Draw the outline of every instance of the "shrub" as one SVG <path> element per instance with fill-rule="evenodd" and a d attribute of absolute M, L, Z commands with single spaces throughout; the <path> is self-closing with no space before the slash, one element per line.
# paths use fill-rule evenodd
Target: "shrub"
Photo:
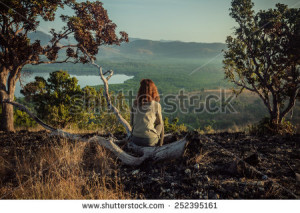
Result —
<path fill-rule="evenodd" d="M 23 112 L 19 110 L 15 110 L 14 115 L 14 123 L 15 127 L 23 127 L 27 128 L 34 127 L 38 124 L 25 112 Z"/>
<path fill-rule="evenodd" d="M 166 117 L 164 119 L 164 132 L 167 133 L 174 132 L 178 132 L 187 131 L 187 127 L 183 124 L 178 124 L 179 120 L 177 117 L 172 120 L 172 123 L 169 123 L 169 119 L 170 118 Z"/>
<path fill-rule="evenodd" d="M 253 135 L 260 135 L 258 136 L 265 135 L 275 135 L 280 134 L 278 135 L 290 134 L 294 134 L 296 130 L 294 126 L 289 121 L 285 121 L 284 118 L 280 124 L 274 124 L 272 123 L 270 118 L 268 117 L 263 118 L 258 124 L 250 125 L 249 128 L 249 133 Z"/>

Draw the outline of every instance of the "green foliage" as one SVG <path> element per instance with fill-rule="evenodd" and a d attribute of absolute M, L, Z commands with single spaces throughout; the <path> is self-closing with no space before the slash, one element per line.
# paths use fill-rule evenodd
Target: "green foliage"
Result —
<path fill-rule="evenodd" d="M 266 135 L 272 135 L 277 134 L 281 135 L 288 134 L 294 134 L 296 130 L 295 126 L 292 125 L 291 122 L 283 120 L 282 121 L 279 125 L 277 124 L 272 123 L 271 119 L 267 117 L 263 118 L 258 124 L 250 125 L 249 128 L 249 133 L 253 135 L 257 135 L 261 136 Z"/>
<path fill-rule="evenodd" d="M 56 127 L 61 128 L 65 128 L 68 124 L 80 121 L 84 115 L 80 105 L 78 110 L 77 100 L 79 102 L 83 95 L 83 92 L 77 84 L 78 82 L 76 78 L 71 78 L 67 71 L 56 71 L 51 73 L 47 81 L 41 77 L 36 77 L 34 82 L 31 82 L 25 85 L 24 89 L 21 90 L 21 92 L 25 97 L 26 100 L 34 103 L 34 107 L 37 114 L 41 119 L 46 121 L 50 124 Z"/>
<path fill-rule="evenodd" d="M 37 125 L 35 121 L 25 112 L 15 109 L 14 110 L 14 126 L 17 127 L 27 128 L 34 127 Z M 18 98 L 17 101 L 18 102 L 22 104 L 24 104 L 22 100 Z M 2 107 L 0 104 L 0 115 L 2 112 Z M 27 108 L 32 108 L 30 107 L 29 107 Z"/>
<path fill-rule="evenodd" d="M 183 124 L 178 124 L 179 120 L 177 117 L 173 119 L 171 123 L 170 124 L 169 119 L 170 118 L 166 117 L 164 119 L 164 129 L 165 133 L 181 132 L 186 131 L 187 131 L 187 127 Z"/>
<path fill-rule="evenodd" d="M 15 110 L 14 113 L 14 123 L 15 127 L 17 127 L 28 128 L 37 126 L 36 122 L 25 112 L 23 112 L 19 110 Z"/>
<path fill-rule="evenodd" d="M 200 135 L 201 134 L 211 134 L 215 132 L 215 131 L 211 125 L 208 125 L 203 128 L 204 129 L 198 128 L 197 131 Z"/>
<path fill-rule="evenodd" d="M 78 86 L 78 81 L 75 77 L 71 78 L 67 71 L 56 71 L 51 73 L 49 78 L 46 80 L 40 77 L 36 77 L 34 82 L 28 83 L 21 92 L 25 96 L 25 100 L 33 103 L 37 116 L 46 122 L 58 128 L 64 128 L 69 127 L 90 130 L 100 129 L 105 132 L 125 132 L 124 127 L 119 122 L 115 115 L 107 109 L 107 104 L 103 93 L 103 89 L 97 91 L 93 88 L 88 86 L 82 89 Z M 112 103 L 119 109 L 124 118 L 129 120 L 129 109 L 122 94 L 115 95 L 111 94 Z"/>
<path fill-rule="evenodd" d="M 114 113 L 108 110 L 106 100 L 103 94 L 102 88 L 98 93 L 94 88 L 88 87 L 84 87 L 85 99 L 85 106 L 84 111 L 85 115 L 82 120 L 78 122 L 78 127 L 81 129 L 93 130 L 98 129 L 102 130 L 105 133 L 109 132 L 113 133 L 117 132 L 121 132 L 125 133 L 126 131 L 122 124 L 118 120 Z M 130 120 L 130 113 L 128 105 L 125 101 L 124 97 L 121 93 L 116 96 L 111 92 L 111 100 L 114 106 L 118 108 L 121 114 L 126 120 Z"/>

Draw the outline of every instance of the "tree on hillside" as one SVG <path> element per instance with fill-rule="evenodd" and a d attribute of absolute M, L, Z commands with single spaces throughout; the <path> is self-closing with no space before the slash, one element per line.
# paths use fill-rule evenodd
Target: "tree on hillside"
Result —
<path fill-rule="evenodd" d="M 25 96 L 25 100 L 29 101 L 33 104 L 38 116 L 52 125 L 59 128 L 65 128 L 69 124 L 80 121 L 84 115 L 82 104 L 78 104 L 75 102 L 83 98 L 83 92 L 78 84 L 78 80 L 74 77 L 71 78 L 69 74 L 65 71 L 56 71 L 51 73 L 50 72 L 50 77 L 46 80 L 42 77 L 35 77 L 35 81 L 29 83 L 25 85 L 21 92 Z"/>
<path fill-rule="evenodd" d="M 108 110 L 102 87 L 98 92 L 95 88 L 87 86 L 81 89 L 76 78 L 69 75 L 67 71 L 60 70 L 50 73 L 49 79 L 45 79 L 42 77 L 35 77 L 35 81 L 29 83 L 25 85 L 21 92 L 24 96 L 26 102 L 32 103 L 37 116 L 45 122 L 56 128 L 65 128 L 70 126 L 79 128 L 90 129 L 100 129 L 108 132 L 121 131 L 125 129 L 118 122 L 118 121 L 115 115 Z M 117 97 L 112 96 L 112 101 L 120 111 L 125 118 L 129 120 L 129 110 L 123 95 L 119 94 Z M 22 115 L 26 118 L 29 117 L 24 114 Z"/>
<path fill-rule="evenodd" d="M 291 110 L 294 106 L 295 102 L 300 86 L 300 8 L 289 8 L 285 5 L 281 4 L 276 4 L 276 9 L 262 10 L 256 13 L 252 10 L 254 5 L 251 0 L 233 0 L 231 4 L 230 15 L 239 25 L 235 28 L 234 37 L 228 36 L 226 41 L 228 48 L 225 52 L 224 60 L 225 76 L 239 88 L 235 91 L 238 95 L 245 89 L 257 93 L 264 103 L 267 108 L 270 115 L 270 125 L 276 129 L 280 126 L 284 118 Z"/>
<path fill-rule="evenodd" d="M 13 0 L 1 0 L 0 15 L 0 102 L 2 107 L 2 111 L 0 121 L 0 129 L 6 131 L 14 131 L 13 120 L 13 107 L 3 102 L 6 99 L 14 100 L 15 86 L 21 75 L 22 68 L 28 64 L 36 65 L 40 64 L 63 63 L 67 62 L 78 63 L 87 63 L 87 56 L 82 53 L 83 49 L 93 57 L 98 53 L 99 46 L 107 44 L 110 45 L 115 44 L 119 45 L 121 42 L 128 41 L 128 35 L 124 32 L 120 32 L 120 38 L 115 33 L 116 26 L 108 17 L 107 11 L 103 7 L 101 2 L 86 2 L 78 3 L 74 0 L 55 0 L 51 1 L 37 0 L 23 0 L 17 1 Z M 74 15 L 70 16 L 66 15 L 61 15 L 62 22 L 64 23 L 64 27 L 58 31 L 54 29 L 50 30 L 51 39 L 47 45 L 41 46 L 39 39 L 31 43 L 28 34 L 35 31 L 40 24 L 39 20 L 50 21 L 54 21 L 57 9 L 66 7 L 65 6 L 69 7 L 74 11 Z M 64 46 L 61 41 L 68 38 L 71 34 L 75 38 L 75 42 Z M 65 57 L 61 59 L 61 52 L 65 52 Z"/>

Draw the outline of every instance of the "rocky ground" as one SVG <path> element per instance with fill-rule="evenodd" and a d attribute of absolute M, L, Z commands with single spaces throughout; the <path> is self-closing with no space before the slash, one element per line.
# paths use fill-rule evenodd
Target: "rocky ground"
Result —
<path fill-rule="evenodd" d="M 107 175 L 113 178 L 117 175 L 116 181 L 123 186 L 125 191 L 131 193 L 135 198 L 146 199 L 299 199 L 300 195 L 300 181 L 298 176 L 300 172 L 300 135 L 286 136 L 250 136 L 243 133 L 223 133 L 207 135 L 201 135 L 196 132 L 190 132 L 187 137 L 189 141 L 182 158 L 165 162 L 146 162 L 142 165 L 138 167 L 132 167 L 123 165 L 119 162 L 110 170 L 105 173 L 99 173 L 99 175 Z M 35 132 L 22 131 L 15 133 L 0 133 L 0 155 L 8 161 L 11 156 L 31 150 L 32 154 L 42 146 L 53 146 L 53 138 L 49 139 L 49 135 L 46 131 Z M 7 172 L 1 178 L 1 183 L 13 181 L 13 172 Z M 175 134 L 165 142 L 169 143 L 184 136 L 180 134 Z M 87 149 L 88 155 L 90 156 L 96 151 L 95 147 L 89 145 Z M 94 164 L 91 162 L 85 165 L 92 170 Z M 118 135 L 119 139 L 124 136 Z M 93 136 L 91 135 L 84 135 L 87 137 Z"/>

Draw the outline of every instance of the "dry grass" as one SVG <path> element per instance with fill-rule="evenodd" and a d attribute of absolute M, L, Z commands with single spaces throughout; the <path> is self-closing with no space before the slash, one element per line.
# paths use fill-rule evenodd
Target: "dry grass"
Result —
<path fill-rule="evenodd" d="M 95 130 L 96 129 L 90 129 L 92 130 L 78 128 L 77 126 L 72 125 L 68 127 L 61 129 L 63 130 L 70 133 L 79 134 L 85 134 L 94 133 L 96 132 L 100 134 L 104 134 L 108 131 L 104 131 L 106 130 L 100 128 Z M 45 130 L 46 129 L 39 125 L 37 125 L 33 127 L 19 127 L 21 126 L 15 127 L 16 132 L 23 130 L 26 130 L 32 132 L 36 132 Z"/>
<path fill-rule="evenodd" d="M 17 132 L 23 130 L 31 131 L 32 132 L 36 132 L 45 130 L 42 126 L 38 125 L 34 126 L 36 127 L 15 127 L 15 131 Z"/>
<path fill-rule="evenodd" d="M 118 173 L 116 167 L 116 163 L 104 149 L 94 144 L 76 143 L 72 143 L 66 140 L 62 140 L 59 144 L 55 145 L 41 147 L 36 153 L 28 149 L 20 155 L 11 156 L 7 159 L 4 159 L 0 151 L 0 172 L 1 176 L 0 183 L 0 198 L 3 199 L 127 199 L 131 198 L 129 194 L 125 193 L 118 177 Z M 2 178 L 10 176 L 10 180 L 5 180 Z"/>

